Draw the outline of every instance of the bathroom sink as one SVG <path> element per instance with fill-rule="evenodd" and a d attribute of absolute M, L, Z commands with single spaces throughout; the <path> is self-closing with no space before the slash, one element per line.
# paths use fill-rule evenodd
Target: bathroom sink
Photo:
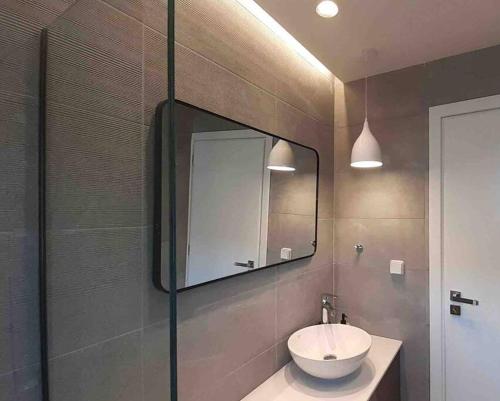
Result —
<path fill-rule="evenodd" d="M 305 372 L 316 377 L 326 379 L 334 379 L 346 376 L 358 369 L 367 355 L 372 343 L 372 337 L 363 330 L 353 326 L 337 324 L 322 324 L 304 328 L 292 334 L 288 341 L 288 347 L 294 361 Z"/>

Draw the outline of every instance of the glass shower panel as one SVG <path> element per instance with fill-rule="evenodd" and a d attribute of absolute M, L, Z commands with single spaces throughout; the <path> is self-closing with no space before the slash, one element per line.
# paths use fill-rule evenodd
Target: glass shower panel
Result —
<path fill-rule="evenodd" d="M 46 256 L 48 384 L 50 401 L 170 401 L 169 294 L 155 288 L 152 281 L 154 108 L 167 97 L 167 1 L 146 0 L 133 2 L 78 0 L 47 27 L 46 34 L 46 153 Z"/>

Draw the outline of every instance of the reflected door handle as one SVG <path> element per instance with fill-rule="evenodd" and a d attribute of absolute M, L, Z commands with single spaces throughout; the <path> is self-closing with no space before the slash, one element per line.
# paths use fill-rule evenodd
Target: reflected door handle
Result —
<path fill-rule="evenodd" d="M 254 261 L 250 260 L 249 259 L 247 263 L 239 262 L 234 262 L 234 265 L 238 267 L 245 267 L 251 269 L 255 268 L 254 267 Z"/>
<path fill-rule="evenodd" d="M 454 302 L 461 303 L 463 303 L 473 305 L 478 305 L 480 301 L 461 297 L 461 292 L 452 290 L 450 292 L 450 300 Z"/>

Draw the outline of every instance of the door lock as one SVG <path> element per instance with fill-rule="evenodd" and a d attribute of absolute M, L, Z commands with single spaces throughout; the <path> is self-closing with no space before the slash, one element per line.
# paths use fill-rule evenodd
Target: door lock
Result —
<path fill-rule="evenodd" d="M 451 315 L 460 316 L 461 314 L 461 306 L 459 305 L 450 305 L 450 313 Z"/>

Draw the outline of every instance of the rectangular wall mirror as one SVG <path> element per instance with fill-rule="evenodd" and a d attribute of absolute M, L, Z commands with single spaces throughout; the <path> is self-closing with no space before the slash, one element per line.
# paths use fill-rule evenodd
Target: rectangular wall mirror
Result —
<path fill-rule="evenodd" d="M 182 290 L 226 278 L 312 256 L 316 249 L 317 202 L 319 158 L 315 150 L 233 121 L 182 102 L 176 101 L 175 162 L 168 157 L 172 141 L 167 137 L 168 109 L 166 102 L 157 109 L 158 126 L 156 136 L 157 155 L 156 170 L 155 221 L 162 223 L 155 231 L 156 264 L 155 283 L 168 291 L 168 269 L 170 262 L 169 224 L 175 217 L 177 289 Z M 173 178 L 175 182 L 176 201 L 175 212 L 172 216 L 167 195 Z M 168 176 L 175 163 L 175 174 Z"/>

